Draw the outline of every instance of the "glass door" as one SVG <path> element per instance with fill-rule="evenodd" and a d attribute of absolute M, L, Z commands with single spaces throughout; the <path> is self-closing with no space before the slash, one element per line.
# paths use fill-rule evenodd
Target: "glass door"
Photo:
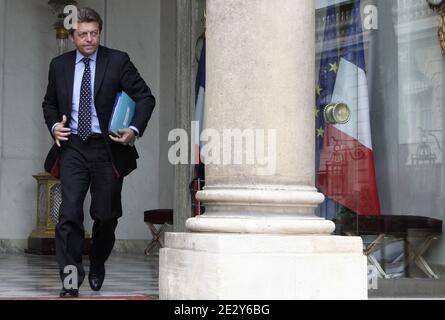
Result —
<path fill-rule="evenodd" d="M 383 230 L 379 230 L 381 219 L 380 202 L 376 178 L 371 125 L 368 72 L 369 62 L 369 35 L 365 33 L 362 14 L 363 7 L 360 0 L 353 1 L 317 1 L 316 22 L 316 52 L 318 81 L 316 88 L 316 186 L 327 198 L 320 208 L 320 216 L 336 222 L 336 234 L 348 236 L 362 236 L 364 243 L 364 251 L 368 259 L 370 283 L 375 284 L 378 279 L 390 277 L 380 250 L 386 248 L 386 235 Z"/>
<path fill-rule="evenodd" d="M 368 46 L 365 42 L 361 12 L 361 1 L 330 1 L 331 5 L 319 6 L 316 13 L 317 19 L 317 32 L 316 36 L 317 50 L 318 82 L 316 86 L 316 149 L 317 187 L 327 198 L 320 209 L 320 215 L 337 223 L 345 217 L 352 218 L 358 215 L 376 216 L 380 214 L 380 204 L 377 190 L 374 161 L 370 117 L 369 92 L 366 57 Z M 327 3 L 320 1 L 316 3 Z"/>
<path fill-rule="evenodd" d="M 443 143 L 444 139 L 444 117 L 445 103 L 443 93 L 445 78 L 444 37 L 445 1 L 436 1 L 436 7 L 423 0 L 316 0 L 316 64 L 317 68 L 316 99 L 316 186 L 327 198 L 319 209 L 319 215 L 335 222 L 337 235 L 354 235 L 362 237 L 370 271 L 382 283 L 398 278 L 412 279 L 425 278 L 440 279 L 445 272 L 445 242 L 442 236 L 442 222 L 445 212 L 445 179 Z M 418 292 L 420 297 L 429 292 Z M 400 292 L 403 297 L 407 292 Z"/>

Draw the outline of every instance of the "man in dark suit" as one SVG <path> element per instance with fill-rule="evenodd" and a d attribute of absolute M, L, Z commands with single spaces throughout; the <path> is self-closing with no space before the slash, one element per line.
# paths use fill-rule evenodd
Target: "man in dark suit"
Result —
<path fill-rule="evenodd" d="M 83 203 L 89 187 L 91 199 L 90 215 L 94 221 L 90 254 L 90 271 L 88 277 L 91 288 L 96 291 L 100 290 L 105 277 L 105 263 L 111 252 L 115 241 L 115 231 L 118 220 L 122 215 L 121 194 L 123 178 L 136 168 L 137 150 L 131 145 L 135 138 L 143 135 L 155 105 L 155 98 L 126 53 L 104 47 L 99 45 L 103 22 L 98 13 L 88 8 L 78 9 L 78 24 L 70 32 L 70 37 L 77 49 L 54 58 L 50 65 L 47 91 L 42 105 L 46 123 L 55 143 L 51 149 L 45 162 L 45 169 L 53 175 L 60 178 L 62 189 L 62 202 L 56 232 L 56 255 L 63 287 L 60 293 L 61 297 L 78 296 L 78 288 L 83 282 L 85 274 L 82 264 L 83 241 L 84 237 L 83 216 Z M 125 91 L 136 103 L 135 115 L 129 128 L 121 130 L 119 137 L 108 135 L 108 126 L 113 109 L 116 96 L 121 91 Z M 65 273 L 67 265 L 77 271 L 78 281 L 77 285 L 66 287 L 65 279 L 69 274 Z"/>

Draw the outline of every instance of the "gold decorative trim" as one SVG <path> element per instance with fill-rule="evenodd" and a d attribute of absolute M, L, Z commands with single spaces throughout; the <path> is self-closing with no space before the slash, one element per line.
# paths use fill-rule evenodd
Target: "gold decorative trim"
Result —
<path fill-rule="evenodd" d="M 445 55 L 445 4 L 443 4 L 438 11 L 438 12 L 440 16 L 440 23 L 438 33 L 439 40 L 442 50 L 442 54 Z"/>
<path fill-rule="evenodd" d="M 445 57 L 445 1 L 443 1 L 443 3 L 436 6 L 431 4 L 427 1 L 431 9 L 435 11 L 439 14 L 440 18 L 438 33 L 439 42 L 442 50 L 442 55 L 444 55 Z"/>

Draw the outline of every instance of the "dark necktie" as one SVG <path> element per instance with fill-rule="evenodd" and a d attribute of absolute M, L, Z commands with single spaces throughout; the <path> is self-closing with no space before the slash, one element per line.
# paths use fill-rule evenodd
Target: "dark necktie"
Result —
<path fill-rule="evenodd" d="M 91 108 L 92 104 L 91 81 L 91 73 L 89 64 L 90 60 L 89 58 L 84 58 L 81 60 L 85 63 L 85 68 L 81 83 L 80 96 L 79 108 L 78 115 L 78 134 L 83 141 L 84 141 L 90 136 L 91 132 Z"/>

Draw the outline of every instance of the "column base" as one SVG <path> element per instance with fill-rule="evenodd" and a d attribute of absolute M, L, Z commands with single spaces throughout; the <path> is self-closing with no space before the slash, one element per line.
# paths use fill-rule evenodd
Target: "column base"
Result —
<path fill-rule="evenodd" d="M 186 222 L 187 229 L 193 232 L 229 233 L 273 234 L 294 235 L 327 235 L 332 234 L 335 230 L 335 224 L 331 221 L 316 217 L 310 218 L 290 218 L 258 217 L 215 217 L 205 213 L 204 215 L 189 219 Z"/>
<path fill-rule="evenodd" d="M 181 233 L 166 233 L 166 247 L 160 250 L 160 299 L 199 300 L 278 300 L 315 299 L 367 299 L 367 262 L 362 250 L 362 240 L 358 237 L 276 235 Z"/>
<path fill-rule="evenodd" d="M 225 185 L 209 185 L 202 191 L 198 192 L 197 197 L 204 205 L 207 211 L 204 215 L 189 219 L 186 223 L 187 230 L 194 232 L 227 233 L 275 234 L 306 235 L 328 235 L 334 232 L 335 224 L 322 218 L 315 216 L 314 212 L 316 207 L 324 201 L 324 196 L 313 187 L 294 185 L 271 185 L 261 184 L 255 185 L 227 184 Z"/>

